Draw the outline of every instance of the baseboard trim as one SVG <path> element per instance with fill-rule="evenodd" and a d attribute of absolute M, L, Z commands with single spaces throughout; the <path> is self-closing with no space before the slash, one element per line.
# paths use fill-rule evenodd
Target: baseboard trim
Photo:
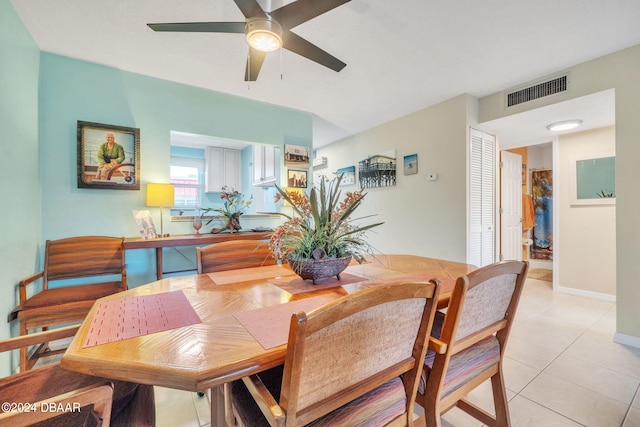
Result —
<path fill-rule="evenodd" d="M 616 332 L 614 335 L 614 342 L 625 345 L 637 348 L 640 348 L 640 337 L 637 337 Z"/>
<path fill-rule="evenodd" d="M 607 294 L 589 291 L 573 288 L 559 286 L 557 289 L 558 292 L 595 299 L 615 303 L 616 301 L 616 296 L 614 295 Z"/>

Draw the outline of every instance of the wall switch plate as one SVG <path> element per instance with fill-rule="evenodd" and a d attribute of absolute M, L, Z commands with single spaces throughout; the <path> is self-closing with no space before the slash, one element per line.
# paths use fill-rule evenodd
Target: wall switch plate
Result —
<path fill-rule="evenodd" d="M 434 172 L 432 172 L 427 174 L 427 179 L 430 181 L 436 181 L 438 178 L 438 173 Z"/>

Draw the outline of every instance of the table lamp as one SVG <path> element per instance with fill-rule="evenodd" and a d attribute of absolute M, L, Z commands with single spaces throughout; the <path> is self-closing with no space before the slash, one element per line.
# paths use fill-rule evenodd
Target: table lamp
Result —
<path fill-rule="evenodd" d="M 163 212 L 162 207 L 174 206 L 174 186 L 171 184 L 165 184 L 149 183 L 147 186 L 147 206 L 154 207 L 160 207 L 161 230 L 160 237 L 166 237 L 163 231 Z"/>

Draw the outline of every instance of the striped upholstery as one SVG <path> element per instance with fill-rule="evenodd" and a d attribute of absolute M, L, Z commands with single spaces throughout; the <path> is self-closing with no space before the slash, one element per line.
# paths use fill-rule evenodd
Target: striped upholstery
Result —
<path fill-rule="evenodd" d="M 500 361 L 500 349 L 498 341 L 495 336 L 489 336 L 470 347 L 451 357 L 449 363 L 443 386 L 441 397 L 445 397 L 486 370 Z M 435 357 L 435 352 L 429 352 L 425 361 L 425 366 L 422 372 L 419 387 L 419 392 L 424 394 L 427 379 Z"/>
<path fill-rule="evenodd" d="M 306 426 L 312 427 L 357 426 L 382 426 L 387 424 L 404 413 L 406 408 L 406 393 L 401 379 L 399 377 L 390 381 Z M 232 397 L 233 405 L 243 426 L 249 427 L 270 426 L 242 381 L 234 381 L 232 385 Z M 282 381 L 282 365 L 260 374 L 260 377 L 274 397 L 278 400 Z"/>
<path fill-rule="evenodd" d="M 495 364 L 499 362 L 500 358 L 500 348 L 498 340 L 495 336 L 491 336 L 482 340 L 470 347 L 450 357 L 450 359 L 442 390 L 441 397 L 446 396 L 474 378 Z M 418 389 L 419 393 L 424 394 L 428 376 L 436 355 L 434 351 L 428 350 L 420 380 Z M 438 311 L 435 316 L 431 334 L 435 338 L 439 339 L 444 319 L 444 313 Z"/>
<path fill-rule="evenodd" d="M 382 426 L 386 425 L 404 413 L 406 409 L 406 396 L 402 380 L 398 377 L 386 383 L 346 405 L 319 419 L 307 425 L 312 427 L 355 426 Z"/>

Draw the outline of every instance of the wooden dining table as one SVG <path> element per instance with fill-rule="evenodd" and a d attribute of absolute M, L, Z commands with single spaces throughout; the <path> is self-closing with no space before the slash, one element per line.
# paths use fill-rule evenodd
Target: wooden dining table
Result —
<path fill-rule="evenodd" d="M 100 299 L 93 306 L 61 360 L 61 365 L 64 369 L 102 377 L 196 392 L 211 390 L 212 426 L 225 425 L 222 385 L 284 363 L 290 316 L 295 312 L 312 310 L 332 300 L 364 288 L 397 281 L 426 281 L 433 278 L 441 280 L 441 305 L 445 305 L 456 278 L 475 270 L 473 265 L 411 255 L 370 255 L 366 263 L 358 264 L 353 261 L 341 275 L 341 280 L 331 278 L 315 285 L 301 279 L 286 266 L 276 265 L 204 274 L 166 278 Z"/>

